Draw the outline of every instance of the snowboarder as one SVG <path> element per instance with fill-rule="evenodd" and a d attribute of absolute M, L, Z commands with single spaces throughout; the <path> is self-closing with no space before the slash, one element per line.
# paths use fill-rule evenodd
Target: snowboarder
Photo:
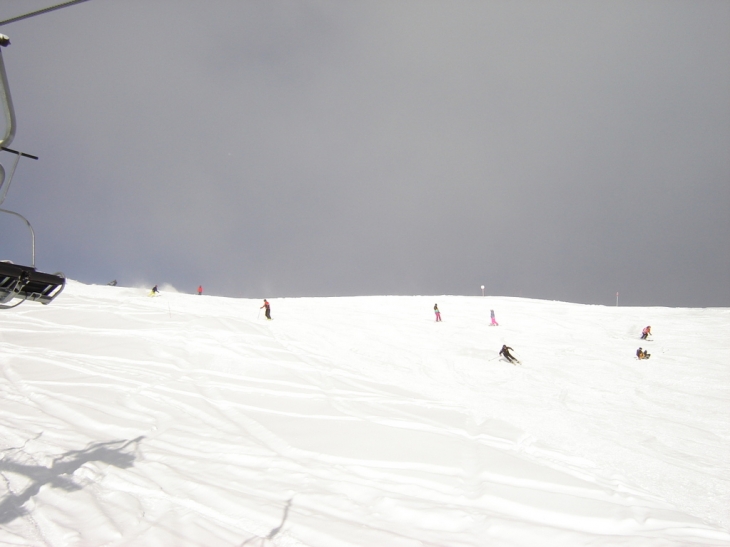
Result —
<path fill-rule="evenodd" d="M 156 296 L 160 294 L 158 289 L 158 285 L 155 285 L 151 290 L 149 296 Z"/>
<path fill-rule="evenodd" d="M 197 290 L 197 294 L 200 295 L 202 295 L 203 291 L 202 285 L 200 285 Z"/>
<path fill-rule="evenodd" d="M 651 336 L 651 326 L 647 326 L 642 330 L 642 334 L 641 339 L 645 339 L 645 341 L 650 334 Z"/>
<path fill-rule="evenodd" d="M 514 351 L 514 349 L 505 345 L 503 345 L 499 353 L 499 355 L 501 355 L 505 357 L 511 364 L 520 363 L 520 361 L 516 359 L 513 355 L 511 355 L 510 351 Z"/>
<path fill-rule="evenodd" d="M 437 304 L 434 305 L 434 310 L 436 318 L 436 321 L 439 322 L 441 321 L 441 317 L 440 312 L 438 308 Z"/>
<path fill-rule="evenodd" d="M 498 322 L 496 321 L 495 314 L 494 310 L 490 310 L 491 320 L 491 322 L 490 326 L 499 326 Z"/>
<path fill-rule="evenodd" d="M 272 319 L 270 313 L 270 306 L 269 302 L 265 299 L 264 298 L 264 303 L 261 307 L 261 308 L 265 308 L 265 315 L 268 321 Z"/>

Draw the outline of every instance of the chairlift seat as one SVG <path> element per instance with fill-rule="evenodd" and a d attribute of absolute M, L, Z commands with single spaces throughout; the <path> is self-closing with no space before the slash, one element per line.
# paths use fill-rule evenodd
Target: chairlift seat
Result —
<path fill-rule="evenodd" d="M 61 293 L 65 286 L 66 278 L 62 273 L 51 274 L 39 272 L 33 267 L 18 265 L 8 262 L 0 262 L 0 304 L 5 304 L 15 299 L 35 301 L 47 305 Z"/>

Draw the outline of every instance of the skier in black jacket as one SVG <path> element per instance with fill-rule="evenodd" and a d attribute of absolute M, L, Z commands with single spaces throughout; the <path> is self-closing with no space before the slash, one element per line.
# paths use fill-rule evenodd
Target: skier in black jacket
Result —
<path fill-rule="evenodd" d="M 511 364 L 520 363 L 520 361 L 516 359 L 513 355 L 511 355 L 510 351 L 514 351 L 513 348 L 503 345 L 501 351 L 500 349 L 499 355 L 501 355 L 505 357 Z"/>

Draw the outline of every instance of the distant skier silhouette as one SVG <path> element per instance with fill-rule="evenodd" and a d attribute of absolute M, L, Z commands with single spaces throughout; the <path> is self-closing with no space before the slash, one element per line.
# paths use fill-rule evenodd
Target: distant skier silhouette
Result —
<path fill-rule="evenodd" d="M 197 294 L 200 295 L 202 295 L 203 291 L 202 285 L 200 285 L 197 290 Z"/>
<path fill-rule="evenodd" d="M 150 292 L 149 296 L 156 296 L 160 294 L 159 290 L 158 289 L 158 285 L 154 285 Z"/>
<path fill-rule="evenodd" d="M 261 307 L 261 308 L 265 308 L 265 315 L 268 321 L 272 319 L 270 313 L 270 306 L 269 302 L 265 299 L 264 298 L 264 303 Z"/>
<path fill-rule="evenodd" d="M 442 321 L 441 318 L 440 312 L 438 308 L 437 304 L 434 305 L 434 310 L 436 318 L 437 323 L 438 322 Z"/>
<path fill-rule="evenodd" d="M 495 314 L 494 310 L 490 310 L 491 320 L 491 322 L 490 326 L 499 326 L 498 322 L 496 321 Z"/>
<path fill-rule="evenodd" d="M 648 339 L 648 336 L 651 335 L 651 326 L 647 326 L 642 330 L 642 334 L 641 339 Z"/>

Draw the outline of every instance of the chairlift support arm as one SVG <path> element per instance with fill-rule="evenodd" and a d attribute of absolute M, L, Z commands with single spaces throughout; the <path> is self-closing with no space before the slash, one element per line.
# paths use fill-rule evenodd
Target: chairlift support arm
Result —
<path fill-rule="evenodd" d="M 31 263 L 31 267 L 35 269 L 35 234 L 31 224 L 25 217 L 20 214 L 16 212 L 5 209 L 0 209 L 0 212 L 2 212 L 17 216 L 25 222 L 29 229 L 31 234 L 32 259 Z"/>
<path fill-rule="evenodd" d="M 33 155 L 21 152 L 2 146 L 0 146 L 0 149 L 16 155 L 16 157 L 6 184 L 5 179 L 6 174 L 3 166 L 0 163 L 0 206 L 4 201 L 7 194 L 20 158 L 21 157 L 28 157 L 37 161 L 38 157 Z"/>
<path fill-rule="evenodd" d="M 3 108 L 6 125 L 5 132 L 0 142 L 0 147 L 5 147 L 10 145 L 15 135 L 16 122 L 14 109 L 8 83 L 8 80 L 2 55 L 2 50 L 0 47 L 0 77 L 1 81 L 0 90 L 0 100 L 3 104 Z M 0 35 L 0 46 L 5 46 L 9 44 L 9 40 L 5 35 Z"/>
<path fill-rule="evenodd" d="M 0 261 L 0 309 L 11 309 L 28 300 L 37 302 L 46 305 L 53 301 L 64 289 L 67 280 L 62 273 L 48 274 L 36 271 L 35 266 L 35 234 L 31 224 L 25 217 L 18 213 L 0 208 L 0 212 L 17 216 L 25 222 L 31 234 L 32 262 L 31 266 L 16 265 L 5 261 Z M 0 48 L 0 100 L 3 104 L 3 108 L 6 125 L 4 134 L 0 139 L 0 149 L 16 155 L 7 183 L 5 169 L 0 164 L 0 206 L 4 201 L 6 196 L 20 157 L 28 157 L 37 161 L 38 157 L 9 148 L 15 134 L 16 121 L 4 63 Z M 6 46 L 10 43 L 8 37 L 0 34 L 0 47 Z M 9 304 L 13 300 L 20 300 L 14 304 Z"/>

